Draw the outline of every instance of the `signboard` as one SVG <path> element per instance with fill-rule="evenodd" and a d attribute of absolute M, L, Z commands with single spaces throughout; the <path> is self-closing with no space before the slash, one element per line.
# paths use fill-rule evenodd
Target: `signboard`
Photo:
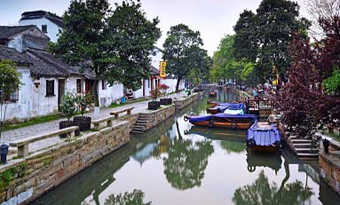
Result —
<path fill-rule="evenodd" d="M 161 61 L 160 64 L 159 69 L 160 77 L 162 78 L 166 78 L 166 61 Z"/>

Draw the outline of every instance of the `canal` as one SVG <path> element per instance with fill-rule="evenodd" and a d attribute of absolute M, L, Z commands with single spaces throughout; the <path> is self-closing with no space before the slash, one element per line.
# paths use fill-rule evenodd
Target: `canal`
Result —
<path fill-rule="evenodd" d="M 247 154 L 245 143 L 246 135 L 245 131 L 222 130 L 194 127 L 183 120 L 183 116 L 189 114 L 205 114 L 208 98 L 204 98 L 179 113 L 143 135 L 134 135 L 130 143 L 81 172 L 52 191 L 44 195 L 32 204 L 74 205 L 101 204 L 107 205 L 122 204 L 138 204 L 183 205 L 193 204 L 198 205 L 241 204 L 239 205 L 266 204 L 270 205 L 283 204 L 291 205 L 296 204 L 339 204 L 340 198 L 319 178 L 317 161 L 305 163 L 296 158 L 290 150 L 284 149 L 281 155 Z M 219 92 L 218 97 L 222 100 L 237 100 L 237 96 L 231 93 Z"/>

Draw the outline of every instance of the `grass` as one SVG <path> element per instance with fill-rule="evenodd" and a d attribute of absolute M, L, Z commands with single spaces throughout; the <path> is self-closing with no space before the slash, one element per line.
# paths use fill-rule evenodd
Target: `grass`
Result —
<path fill-rule="evenodd" d="M 5 125 L 2 131 L 7 131 L 21 128 L 37 124 L 39 124 L 52 121 L 58 120 L 62 118 L 64 118 L 60 115 L 51 115 L 47 116 L 41 117 L 32 118 L 32 119 L 25 122 L 21 122 L 16 124 Z"/>
<path fill-rule="evenodd" d="M 112 108 L 118 107 L 134 103 L 146 101 L 151 99 L 147 98 L 141 98 L 139 99 L 129 100 L 125 102 L 127 103 L 121 104 L 115 104 L 115 103 L 110 105 L 109 107 Z"/>

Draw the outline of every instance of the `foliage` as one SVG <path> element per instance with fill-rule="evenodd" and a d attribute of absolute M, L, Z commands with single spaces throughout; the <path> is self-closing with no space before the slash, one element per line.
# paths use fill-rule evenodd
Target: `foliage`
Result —
<path fill-rule="evenodd" d="M 164 49 L 164 54 L 163 58 L 167 61 L 167 72 L 176 76 L 177 79 L 176 92 L 178 92 L 179 84 L 181 80 L 189 75 L 191 70 L 194 69 L 198 72 L 202 70 L 206 70 L 207 66 L 207 60 L 208 56 L 206 51 L 201 48 L 203 42 L 198 31 L 193 31 L 187 26 L 183 24 L 177 24 L 179 25 L 172 26 L 167 34 L 168 36 L 165 41 L 163 45 Z"/>
<path fill-rule="evenodd" d="M 0 113 L 0 139 L 1 137 L 1 132 L 6 116 L 6 104 L 4 107 L 4 105 L 9 97 L 12 93 L 17 91 L 22 83 L 20 82 L 21 74 L 16 70 L 16 66 L 14 62 L 7 60 L 4 60 L 0 61 Z"/>
<path fill-rule="evenodd" d="M 235 32 L 235 40 L 234 47 L 237 60 L 245 59 L 250 62 L 258 64 L 255 68 L 260 82 L 277 77 L 273 73 L 273 69 L 277 69 L 281 77 L 284 78 L 285 70 L 290 64 L 290 58 L 288 54 L 288 48 L 292 39 L 292 34 L 295 33 L 306 34 L 306 31 L 310 25 L 310 22 L 304 18 L 298 19 L 299 15 L 299 8 L 297 3 L 286 0 L 263 0 L 257 10 L 256 14 L 250 11 L 245 10 L 241 15 L 237 23 L 234 28 Z"/>
<path fill-rule="evenodd" d="M 288 71 L 289 82 L 275 95 L 276 106 L 278 110 L 283 112 L 284 116 L 283 120 L 289 130 L 293 131 L 300 136 L 307 136 L 312 134 L 327 124 L 334 126 L 340 126 L 340 96 L 324 94 L 323 84 L 329 85 L 330 81 L 333 81 L 334 74 L 339 71 L 332 71 L 340 66 L 340 33 L 339 29 L 340 23 L 340 16 L 335 16 L 330 19 L 320 19 L 319 21 L 321 26 L 324 30 L 326 37 L 316 42 L 311 46 L 309 39 L 297 35 L 292 43 L 290 55 L 292 59 L 292 64 Z"/>
<path fill-rule="evenodd" d="M 142 10 L 140 1 L 135 2 L 133 1 L 123 1 L 121 5 L 115 4 L 116 8 L 108 19 L 107 36 L 106 42 L 108 41 L 110 53 L 116 52 L 116 61 L 111 69 L 106 70 L 103 74 L 108 76 L 107 78 L 108 82 L 113 83 L 116 81 L 123 83 L 125 87 L 135 90 L 140 88 L 142 79 L 148 79 L 150 72 L 150 55 L 154 49 L 154 45 L 161 36 L 161 31 L 157 26 L 159 22 L 158 18 L 156 18 L 151 21 L 147 20 L 146 13 Z"/>
<path fill-rule="evenodd" d="M 167 91 L 169 88 L 169 86 L 165 84 L 161 84 L 158 86 L 160 91 L 164 94 L 164 98 L 167 93 Z"/>
<path fill-rule="evenodd" d="M 339 95 L 340 93 L 340 71 L 339 69 L 335 69 L 333 72 L 332 76 L 328 78 L 323 81 L 323 84 L 328 95 L 329 94 L 335 94 Z"/>
<path fill-rule="evenodd" d="M 89 68 L 95 72 L 97 79 L 102 79 L 112 84 L 116 81 L 122 83 L 128 88 L 137 89 L 141 83 L 141 79 L 148 76 L 149 72 L 149 55 L 153 49 L 153 45 L 160 36 L 160 30 L 155 26 L 159 23 L 157 18 L 152 21 L 148 21 L 139 1 L 136 3 L 132 1 L 123 1 L 121 5 L 115 4 L 116 8 L 112 11 L 107 0 L 80 0 L 71 2 L 70 6 L 63 16 L 64 28 L 61 33 L 56 44 L 52 45 L 49 49 L 54 53 L 62 55 L 65 60 L 74 65 L 80 65 L 84 68 Z M 98 80 L 94 80 L 93 89 L 95 105 L 99 107 L 98 92 Z"/>
<path fill-rule="evenodd" d="M 93 94 L 92 96 L 91 92 L 86 92 L 88 93 L 81 93 L 81 95 L 78 95 L 76 101 L 77 104 L 82 115 L 83 116 L 86 110 L 93 102 Z"/>
<path fill-rule="evenodd" d="M 21 178 L 19 177 L 23 177 L 26 175 L 27 167 L 27 163 L 24 163 L 16 167 L 13 167 L 5 171 L 0 174 L 0 191 L 2 191 L 8 187 L 10 183 L 13 179 L 14 177 Z"/>
<path fill-rule="evenodd" d="M 237 189 L 234 193 L 233 202 L 237 205 L 252 205 L 259 204 L 268 205 L 275 204 L 279 205 L 288 204 L 294 205 L 303 204 L 313 195 L 313 193 L 308 186 L 306 187 L 299 181 L 297 181 L 287 184 L 283 187 L 279 189 L 275 183 L 270 184 L 267 177 L 265 176 L 263 171 L 261 171 L 258 177 L 253 184 L 244 186 L 244 187 Z"/>
<path fill-rule="evenodd" d="M 217 81 L 221 79 L 233 79 L 237 81 L 248 81 L 249 75 L 250 77 L 252 73 L 256 64 L 250 62 L 244 58 L 237 60 L 235 55 L 236 53 L 233 46 L 235 42 L 235 36 L 227 35 L 221 41 L 218 50 L 214 53 L 213 60 L 213 65 L 211 71 L 211 76 L 213 80 Z M 250 82 L 247 83 L 250 84 Z"/>
<path fill-rule="evenodd" d="M 70 121 L 71 117 L 76 113 L 77 109 L 77 96 L 75 94 L 71 93 L 67 92 L 69 93 L 64 94 L 64 96 L 62 98 L 60 105 L 60 111 L 66 118 L 67 116 L 68 121 Z"/>
<path fill-rule="evenodd" d="M 161 95 L 160 89 L 157 85 L 155 88 L 150 91 L 151 97 L 153 100 L 154 101 L 156 101 L 159 96 Z"/>
<path fill-rule="evenodd" d="M 213 147 L 210 141 L 205 141 L 193 142 L 190 140 L 185 140 L 180 137 L 180 138 L 173 140 L 167 150 L 168 156 L 164 161 L 165 173 L 167 179 L 173 188 L 182 190 L 186 190 L 201 185 L 201 181 L 203 178 L 205 169 L 208 163 L 208 158 L 213 152 Z"/>
<path fill-rule="evenodd" d="M 116 195 L 112 194 L 106 199 L 104 205 L 151 205 L 151 202 L 143 203 L 145 194 L 140 190 L 136 190 L 135 188 L 132 193 L 126 192 L 125 191 L 124 195 L 120 194 Z"/>

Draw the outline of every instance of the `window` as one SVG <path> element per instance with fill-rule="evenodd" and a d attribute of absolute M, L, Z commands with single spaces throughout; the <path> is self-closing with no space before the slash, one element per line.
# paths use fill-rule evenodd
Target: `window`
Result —
<path fill-rule="evenodd" d="M 106 90 L 107 88 L 107 84 L 105 80 L 102 80 L 102 90 Z"/>
<path fill-rule="evenodd" d="M 43 33 L 47 33 L 47 25 L 42 25 L 42 31 Z"/>
<path fill-rule="evenodd" d="M 54 94 L 54 80 L 46 80 L 46 97 L 56 96 Z"/>
<path fill-rule="evenodd" d="M 5 96 L 4 100 L 5 104 L 7 102 L 12 102 L 14 103 L 18 101 L 19 99 L 19 91 L 16 91 L 11 94 L 7 96 Z M 1 95 L 2 95 L 0 90 L 0 97 L 1 99 Z"/>
<path fill-rule="evenodd" d="M 77 93 L 81 93 L 82 91 L 81 79 L 77 79 L 76 82 L 76 87 Z"/>

